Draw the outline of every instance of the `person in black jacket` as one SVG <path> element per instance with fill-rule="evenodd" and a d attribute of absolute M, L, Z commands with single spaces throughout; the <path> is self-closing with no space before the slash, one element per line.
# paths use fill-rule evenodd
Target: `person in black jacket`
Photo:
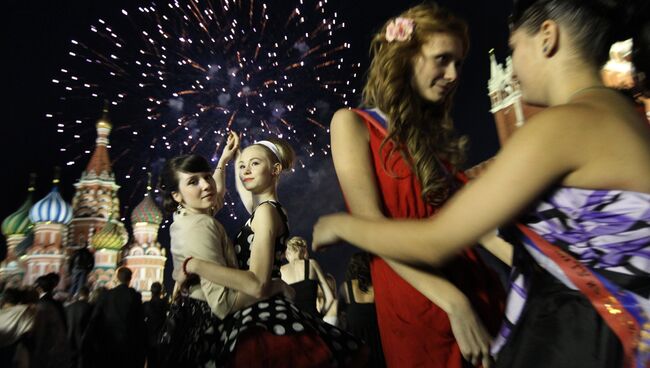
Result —
<path fill-rule="evenodd" d="M 70 346 L 73 367 L 85 367 L 81 354 L 82 340 L 83 334 L 89 322 L 92 311 L 92 305 L 88 302 L 89 294 L 89 288 L 83 285 L 80 289 L 77 295 L 77 299 L 66 307 L 66 315 L 68 334 L 68 339 Z"/>
<path fill-rule="evenodd" d="M 159 335 L 165 320 L 169 307 L 168 300 L 161 298 L 162 292 L 162 286 L 160 282 L 153 282 L 150 288 L 151 294 L 151 300 L 144 303 L 143 306 L 146 326 L 147 328 L 147 368 L 157 368 L 161 366 L 159 359 L 160 353 L 158 348 L 159 346 Z"/>
<path fill-rule="evenodd" d="M 41 368 L 52 367 L 70 367 L 70 353 L 66 330 L 66 322 L 65 311 L 61 302 L 54 299 L 54 290 L 59 283 L 60 279 L 59 275 L 55 273 L 50 273 L 37 278 L 34 285 L 39 297 L 36 303 L 36 314 L 31 342 L 28 347 L 30 354 L 30 367 L 37 367 Z"/>
<path fill-rule="evenodd" d="M 107 291 L 101 295 L 94 309 L 87 329 L 83 337 L 84 359 L 89 359 L 92 367 L 98 368 L 111 367 L 143 368 L 144 364 L 146 351 L 146 330 L 141 295 L 134 289 L 129 286 L 132 275 L 131 270 L 126 267 L 119 267 L 116 272 L 119 285 Z"/>

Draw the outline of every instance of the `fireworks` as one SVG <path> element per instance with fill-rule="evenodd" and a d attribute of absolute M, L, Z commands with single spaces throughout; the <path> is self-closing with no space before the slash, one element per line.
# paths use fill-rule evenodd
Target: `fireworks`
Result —
<path fill-rule="evenodd" d="M 353 103 L 356 92 L 352 82 L 357 76 L 359 65 L 348 57 L 349 44 L 342 37 L 345 23 L 339 20 L 337 12 L 327 10 L 327 1 L 275 2 L 271 5 L 256 0 L 228 0 L 153 1 L 144 7 L 118 10 L 90 25 L 90 33 L 70 41 L 69 61 L 51 81 L 61 92 L 60 112 L 47 115 L 55 122 L 69 166 L 85 165 L 92 151 L 95 133 L 94 124 L 98 117 L 104 100 L 109 101 L 114 129 L 110 136 L 117 181 L 134 180 L 136 186 L 144 186 L 147 171 L 158 172 L 164 159 L 181 153 L 196 152 L 216 161 L 229 129 L 241 132 L 243 145 L 270 135 L 288 139 L 297 151 L 299 169 L 311 161 L 328 155 L 327 122 L 332 110 Z"/>

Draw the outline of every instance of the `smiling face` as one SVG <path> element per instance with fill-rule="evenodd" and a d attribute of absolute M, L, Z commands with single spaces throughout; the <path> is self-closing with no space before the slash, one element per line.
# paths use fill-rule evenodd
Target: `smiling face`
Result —
<path fill-rule="evenodd" d="M 434 33 L 421 47 L 420 51 L 415 57 L 412 62 L 412 76 L 411 85 L 424 100 L 437 104 L 443 102 L 450 93 L 456 86 L 459 73 L 463 58 L 463 48 L 461 40 L 456 36 L 446 33 Z"/>
<path fill-rule="evenodd" d="M 207 172 L 195 173 L 177 172 L 178 182 L 178 191 L 171 193 L 175 201 L 182 204 L 187 209 L 202 213 L 208 213 L 217 204 L 216 189 L 216 185 L 211 173 Z"/>
<path fill-rule="evenodd" d="M 270 159 L 268 149 L 260 145 L 252 145 L 243 150 L 237 163 L 239 170 L 239 178 L 245 189 L 253 193 L 261 193 L 269 189 L 273 188 L 276 182 L 275 178 L 278 176 L 281 170 L 281 165 L 277 163 L 273 163 Z"/>

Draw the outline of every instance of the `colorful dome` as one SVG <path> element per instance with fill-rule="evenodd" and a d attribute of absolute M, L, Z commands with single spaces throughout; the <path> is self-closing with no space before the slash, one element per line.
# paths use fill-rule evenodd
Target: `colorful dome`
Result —
<path fill-rule="evenodd" d="M 64 201 L 59 192 L 57 187 L 55 186 L 49 194 L 34 205 L 29 212 L 29 219 L 32 223 L 45 222 L 49 222 L 67 224 L 71 221 L 73 212 L 71 205 Z"/>
<path fill-rule="evenodd" d="M 121 222 L 109 220 L 109 222 L 98 232 L 93 235 L 90 240 L 90 244 L 96 249 L 103 249 L 120 250 L 128 241 L 128 233 Z"/>
<path fill-rule="evenodd" d="M 3 220 L 1 227 L 2 234 L 6 237 L 13 235 L 21 235 L 27 233 L 31 227 L 32 223 L 29 218 L 30 209 L 33 204 L 31 191 L 30 193 L 25 201 L 18 210 L 11 214 Z"/>
<path fill-rule="evenodd" d="M 132 224 L 144 222 L 159 225 L 162 221 L 163 217 L 162 213 L 152 198 L 150 192 L 135 208 L 132 213 L 131 218 L 131 222 Z"/>

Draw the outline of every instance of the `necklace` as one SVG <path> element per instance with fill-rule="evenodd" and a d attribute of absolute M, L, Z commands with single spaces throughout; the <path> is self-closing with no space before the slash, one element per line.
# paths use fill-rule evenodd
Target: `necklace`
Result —
<path fill-rule="evenodd" d="M 594 86 L 590 86 L 579 89 L 571 94 L 567 100 L 567 102 L 568 102 L 572 101 L 574 97 L 583 93 L 584 92 L 594 89 L 610 89 L 609 87 L 602 85 L 592 85 Z"/>

